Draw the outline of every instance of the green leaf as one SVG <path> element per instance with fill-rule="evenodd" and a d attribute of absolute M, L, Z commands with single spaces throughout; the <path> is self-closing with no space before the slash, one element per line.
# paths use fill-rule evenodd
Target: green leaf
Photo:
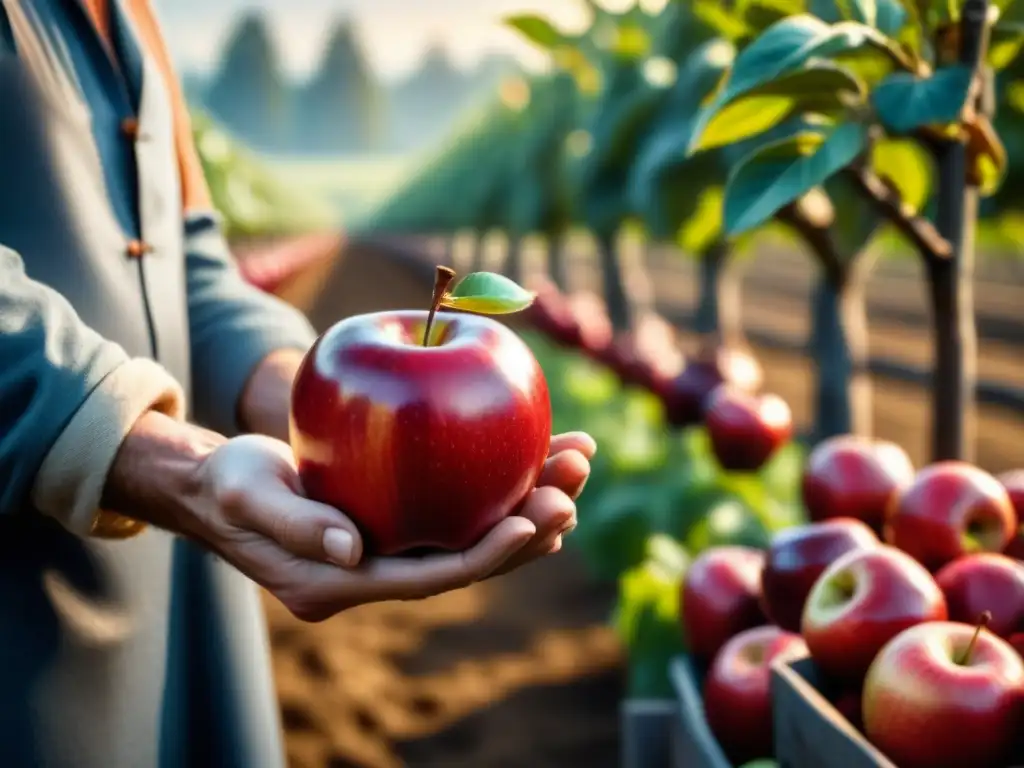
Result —
<path fill-rule="evenodd" d="M 766 222 L 784 206 L 798 199 L 848 165 L 864 150 L 867 144 L 867 130 L 862 124 L 846 123 L 829 130 L 806 131 L 760 148 L 740 162 L 732 171 L 727 185 L 724 216 L 727 234 L 734 235 L 748 231 Z"/>
<path fill-rule="evenodd" d="M 546 50 L 551 50 L 565 43 L 565 37 L 547 19 L 535 14 L 521 14 L 507 17 L 504 20 L 505 25 L 515 30 L 530 42 Z"/>
<path fill-rule="evenodd" d="M 720 0 L 693 0 L 693 13 L 696 18 L 723 38 L 734 41 L 752 35 L 755 31 L 739 16 L 729 11 Z"/>
<path fill-rule="evenodd" d="M 885 45 L 884 37 L 875 29 L 855 22 L 843 22 L 830 25 L 813 16 L 802 14 L 778 22 L 767 30 L 737 56 L 732 72 L 718 101 L 723 105 L 740 95 L 803 66 L 812 57 L 825 58 L 858 48 L 870 42 Z"/>
<path fill-rule="evenodd" d="M 533 303 L 535 295 L 508 278 L 494 273 L 478 272 L 466 275 L 457 284 L 453 290 L 444 297 L 440 306 L 454 309 L 489 315 L 511 314 L 527 308 Z"/>
<path fill-rule="evenodd" d="M 876 174 L 889 179 L 898 190 L 904 203 L 918 213 L 927 203 L 933 187 L 934 173 L 933 163 L 929 155 L 920 144 L 910 139 L 898 138 L 887 138 L 876 142 L 872 147 L 871 158 L 872 166 Z"/>
<path fill-rule="evenodd" d="M 999 71 L 1006 69 L 1018 56 L 1024 43 L 1024 25 L 1019 24 L 1000 22 L 992 27 L 987 59 L 988 63 L 994 70 Z"/>
<path fill-rule="evenodd" d="M 948 124 L 959 121 L 971 88 L 972 71 L 963 64 L 938 69 L 931 77 L 921 78 L 906 72 L 895 73 L 882 82 L 873 92 L 873 101 L 880 121 L 889 132 L 906 135 L 923 126 Z"/>
<path fill-rule="evenodd" d="M 839 106 L 850 97 L 862 100 L 867 92 L 862 83 L 849 70 L 825 60 L 816 60 L 803 69 L 792 72 L 752 90 L 714 114 L 705 126 L 693 151 L 702 151 L 743 140 L 761 133 L 779 124 L 799 107 L 803 111 L 825 111 Z"/>
<path fill-rule="evenodd" d="M 876 25 L 878 9 L 876 0 L 809 0 L 808 7 L 809 11 L 823 20 L 832 23 L 844 20 L 850 20 L 859 22 L 872 26 Z"/>
<path fill-rule="evenodd" d="M 886 47 L 887 39 L 875 29 L 856 22 L 842 22 L 830 25 L 813 16 L 803 14 L 782 20 L 768 29 L 738 55 L 727 80 L 712 102 L 703 110 L 690 144 L 690 152 L 695 152 L 701 136 L 715 114 L 739 97 L 805 66 L 811 58 L 828 58 L 858 49 L 869 43 L 882 47 Z"/>

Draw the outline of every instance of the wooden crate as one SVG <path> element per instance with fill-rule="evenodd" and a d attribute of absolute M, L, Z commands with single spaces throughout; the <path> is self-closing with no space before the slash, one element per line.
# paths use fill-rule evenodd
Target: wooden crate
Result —
<path fill-rule="evenodd" d="M 827 768 L 832 765 L 847 768 L 896 768 L 895 764 L 869 743 L 865 737 L 844 718 L 828 700 L 828 686 L 809 657 L 787 662 L 777 662 L 772 668 L 772 693 L 776 758 L 781 768 Z"/>
<path fill-rule="evenodd" d="M 701 684 L 702 673 L 690 657 L 681 655 L 671 662 L 669 673 L 677 698 L 677 718 L 673 732 L 673 765 L 679 768 L 731 768 L 731 764 L 709 728 L 705 715 Z"/>
<path fill-rule="evenodd" d="M 676 703 L 670 699 L 626 699 L 622 704 L 620 710 L 621 736 L 621 768 L 676 768 L 676 764 L 672 762 L 672 730 L 676 722 Z"/>

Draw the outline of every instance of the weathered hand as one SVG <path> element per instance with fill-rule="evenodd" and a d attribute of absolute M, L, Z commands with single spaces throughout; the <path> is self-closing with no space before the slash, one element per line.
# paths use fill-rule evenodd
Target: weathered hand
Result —
<path fill-rule="evenodd" d="M 596 448 L 587 435 L 571 434 L 553 438 L 551 454 L 539 484 L 519 513 L 496 526 L 480 543 L 464 553 L 441 554 L 417 558 L 374 558 L 360 562 L 362 545 L 356 526 L 345 515 L 330 507 L 304 498 L 291 452 L 285 443 L 262 436 L 251 435 L 228 441 L 211 453 L 197 471 L 193 504 L 194 534 L 231 564 L 270 591 L 300 619 L 318 622 L 350 607 L 369 602 L 422 598 L 468 585 L 500 572 L 505 572 L 559 548 L 562 535 L 576 523 L 572 497 L 579 492 L 589 472 L 588 458 Z"/>
<path fill-rule="evenodd" d="M 590 475 L 590 461 L 597 449 L 596 443 L 590 435 L 580 432 L 572 432 L 552 437 L 548 459 L 538 484 L 519 514 L 533 522 L 536 532 L 529 543 L 513 555 L 491 575 L 501 575 L 545 555 L 557 553 L 561 549 L 563 536 L 569 534 L 576 526 L 575 503 Z"/>

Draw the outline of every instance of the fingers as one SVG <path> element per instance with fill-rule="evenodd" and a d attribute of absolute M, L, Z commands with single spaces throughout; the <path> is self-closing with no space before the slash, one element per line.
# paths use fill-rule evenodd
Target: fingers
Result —
<path fill-rule="evenodd" d="M 244 496 L 236 501 L 233 509 L 225 510 L 233 524 L 269 538 L 289 553 L 304 559 L 332 563 L 345 567 L 355 566 L 362 557 L 362 539 L 354 523 L 336 509 L 298 496 L 283 484 L 273 486 L 261 491 L 258 497 Z"/>
<path fill-rule="evenodd" d="M 531 495 L 519 514 L 532 522 L 537 531 L 529 543 L 507 560 L 493 575 L 500 575 L 511 571 L 545 555 L 558 551 L 561 546 L 561 539 L 576 526 L 576 512 L 574 503 L 565 493 L 553 487 L 539 487 Z"/>
<path fill-rule="evenodd" d="M 484 579 L 500 567 L 534 538 L 536 527 L 526 518 L 513 516 L 503 521 L 488 533 L 483 540 L 466 552 L 436 555 L 418 559 L 386 558 L 371 562 L 361 574 L 366 581 L 366 587 L 379 595 L 370 599 L 417 599 L 461 588 Z"/>
<path fill-rule="evenodd" d="M 584 432 L 569 432 L 553 436 L 550 443 L 549 456 L 553 456 L 563 451 L 572 450 L 578 451 L 588 460 L 594 457 L 597 450 L 597 444 L 593 437 Z"/>
<path fill-rule="evenodd" d="M 574 500 L 582 491 L 590 473 L 590 464 L 584 454 L 575 449 L 567 449 L 552 456 L 546 461 L 537 485 L 539 487 L 551 487 L 559 490 Z"/>

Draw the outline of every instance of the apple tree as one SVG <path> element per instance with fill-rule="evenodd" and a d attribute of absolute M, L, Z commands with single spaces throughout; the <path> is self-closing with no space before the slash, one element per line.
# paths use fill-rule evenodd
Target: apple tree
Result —
<path fill-rule="evenodd" d="M 626 289 L 618 247 L 618 237 L 631 212 L 627 190 L 633 147 L 667 89 L 646 79 L 642 64 L 652 44 L 652 16 L 637 5 L 621 13 L 612 12 L 589 0 L 587 5 L 592 14 L 592 23 L 582 34 L 572 35 L 557 29 L 547 20 L 536 15 L 512 16 L 506 22 L 533 43 L 551 52 L 555 66 L 573 74 L 581 99 L 579 131 L 570 134 L 568 171 L 571 194 L 579 211 L 579 217 L 596 240 L 604 287 L 604 299 L 615 331 L 629 330 L 633 320 L 633 308 Z"/>
<path fill-rule="evenodd" d="M 763 134 L 799 114 L 804 125 L 747 153 L 731 167 L 725 190 L 724 223 L 728 234 L 746 233 L 787 209 L 801 211 L 814 223 L 813 211 L 807 210 L 817 191 L 834 179 L 850 185 L 908 240 L 924 259 L 934 326 L 933 459 L 968 458 L 967 415 L 973 404 L 975 330 L 971 292 L 973 237 L 979 196 L 997 191 L 1006 167 L 1006 152 L 991 122 L 991 80 L 985 58 L 991 33 L 1000 27 L 1000 5 L 978 0 L 880 2 L 876 0 L 810 0 L 810 11 L 777 21 L 742 49 L 710 103 L 704 108 L 691 142 L 691 152 L 713 145 L 714 125 L 728 122 L 731 142 Z M 923 210 L 914 210 L 906 184 L 930 177 L 920 164 L 935 166 L 935 183 Z M 911 146 L 924 151 L 900 152 L 898 164 L 891 159 L 899 146 Z"/>

